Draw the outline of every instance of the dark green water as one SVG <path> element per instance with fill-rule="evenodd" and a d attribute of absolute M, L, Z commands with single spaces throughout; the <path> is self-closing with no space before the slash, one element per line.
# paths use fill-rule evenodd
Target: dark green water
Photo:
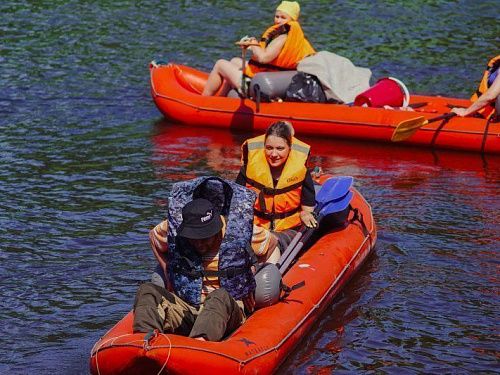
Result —
<path fill-rule="evenodd" d="M 268 25 L 277 2 L 195 1 L 55 1 L 4 1 L 0 3 L 0 284 L 0 373 L 87 374 L 91 345 L 130 309 L 138 282 L 147 279 L 154 262 L 148 243 L 147 231 L 165 216 L 165 201 L 172 183 L 193 176 L 216 173 L 231 178 L 237 175 L 240 144 L 249 134 L 230 134 L 213 131 L 207 134 L 165 123 L 149 97 L 148 62 L 158 58 L 209 70 L 216 59 L 239 54 L 232 42 L 247 34 L 257 35 Z M 469 155 L 305 138 L 313 147 L 314 161 L 332 173 L 354 175 L 357 186 L 373 206 L 380 233 L 378 249 L 281 369 L 280 373 L 380 372 L 391 373 L 498 373 L 499 343 L 499 215 L 500 159 Z M 350 58 L 355 64 L 371 68 L 375 78 L 390 75 L 403 80 L 412 92 L 467 97 L 473 91 L 489 58 L 498 54 L 500 39 L 497 1 L 303 1 L 302 25 L 317 50 L 329 50 Z"/>

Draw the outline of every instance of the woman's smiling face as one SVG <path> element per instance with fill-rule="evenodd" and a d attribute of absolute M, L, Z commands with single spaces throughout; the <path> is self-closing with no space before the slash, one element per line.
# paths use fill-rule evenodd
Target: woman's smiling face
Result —
<path fill-rule="evenodd" d="M 290 147 L 284 138 L 279 137 L 274 135 L 269 135 L 265 141 L 265 153 L 266 159 L 268 163 L 271 168 L 276 168 L 282 166 L 286 161 L 288 157 L 290 151 Z"/>

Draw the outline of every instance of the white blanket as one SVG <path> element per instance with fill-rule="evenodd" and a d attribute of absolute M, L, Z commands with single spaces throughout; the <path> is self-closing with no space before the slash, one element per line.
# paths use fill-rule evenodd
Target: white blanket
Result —
<path fill-rule="evenodd" d="M 348 103 L 353 102 L 356 96 L 370 87 L 371 70 L 366 68 L 356 67 L 350 60 L 346 58 L 327 51 L 320 51 L 314 55 L 303 59 L 298 65 L 297 70 L 306 73 L 314 75 L 318 78 L 322 85 L 327 99 L 333 99 L 341 102 Z"/>

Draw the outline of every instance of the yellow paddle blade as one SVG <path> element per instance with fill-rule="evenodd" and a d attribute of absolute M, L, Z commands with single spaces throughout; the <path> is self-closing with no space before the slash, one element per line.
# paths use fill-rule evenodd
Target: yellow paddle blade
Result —
<path fill-rule="evenodd" d="M 391 137 L 391 141 L 396 142 L 404 141 L 409 138 L 419 129 L 423 126 L 429 122 L 423 116 L 419 117 L 403 121 L 397 125 Z"/>

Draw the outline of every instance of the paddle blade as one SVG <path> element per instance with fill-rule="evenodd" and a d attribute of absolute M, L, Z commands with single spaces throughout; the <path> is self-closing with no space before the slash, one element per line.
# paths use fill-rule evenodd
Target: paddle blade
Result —
<path fill-rule="evenodd" d="M 316 195 L 316 201 L 319 206 L 323 207 L 326 203 L 342 197 L 348 192 L 353 183 L 353 176 L 339 176 L 337 177 L 332 177 L 325 181 L 318 193 Z"/>
<path fill-rule="evenodd" d="M 406 120 L 398 124 L 391 137 L 391 141 L 396 142 L 403 141 L 409 138 L 419 129 L 423 126 L 429 122 L 423 117 L 419 117 L 412 119 Z"/>
<path fill-rule="evenodd" d="M 318 225 L 323 217 L 331 213 L 337 212 L 346 208 L 352 199 L 353 194 L 350 189 L 353 183 L 353 177 L 349 176 L 340 176 L 330 178 L 322 185 L 316 196 L 316 200 L 317 204 L 315 210 L 318 215 Z M 307 228 L 303 225 L 292 241 L 283 252 L 279 262 L 279 270 L 281 274 L 284 274 L 304 244 L 317 228 Z"/>
<path fill-rule="evenodd" d="M 326 204 L 320 211 L 320 216 L 323 217 L 327 215 L 345 210 L 348 206 L 351 201 L 353 196 L 353 192 L 352 191 L 348 191 L 345 195 L 341 197 L 327 203 Z"/>

